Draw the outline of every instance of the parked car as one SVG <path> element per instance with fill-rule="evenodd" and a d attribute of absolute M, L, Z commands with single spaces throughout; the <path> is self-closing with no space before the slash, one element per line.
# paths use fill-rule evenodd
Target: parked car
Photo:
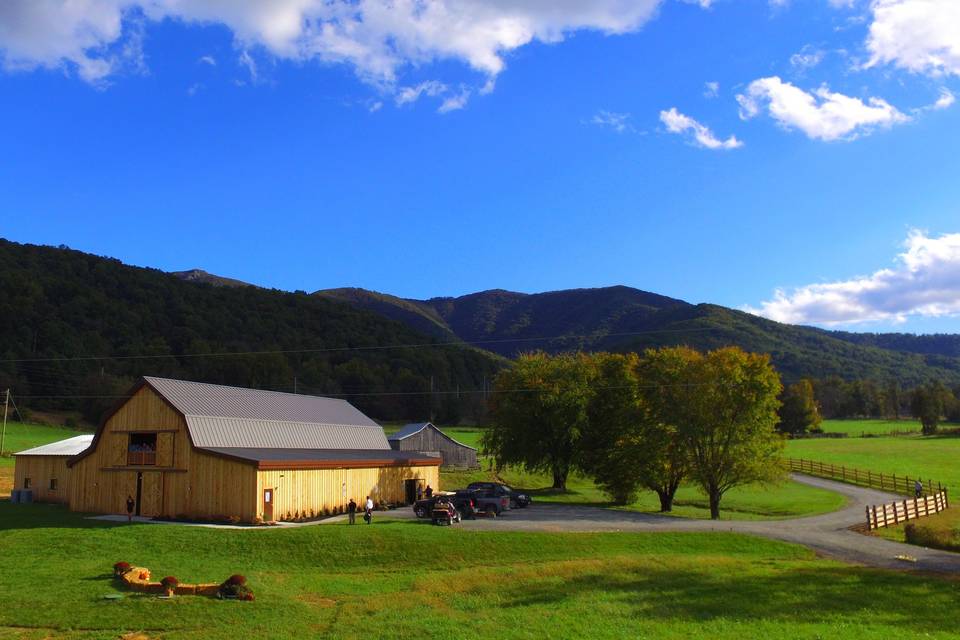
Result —
<path fill-rule="evenodd" d="M 473 519 L 478 512 L 477 498 L 472 491 L 462 490 L 449 493 L 438 494 L 415 502 L 413 508 L 416 516 L 423 519 L 430 518 L 435 504 L 439 497 L 443 496 L 449 498 L 452 503 L 462 517 L 468 519 Z"/>
<path fill-rule="evenodd" d="M 510 503 L 510 508 L 523 508 L 532 503 L 532 498 L 526 493 L 514 490 L 510 487 L 502 483 L 486 482 L 475 482 L 468 485 L 468 489 L 493 491 L 496 495 L 509 497 Z"/>

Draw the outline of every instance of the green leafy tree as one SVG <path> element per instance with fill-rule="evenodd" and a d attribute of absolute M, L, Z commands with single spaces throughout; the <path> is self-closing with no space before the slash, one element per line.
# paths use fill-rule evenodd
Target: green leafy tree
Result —
<path fill-rule="evenodd" d="M 646 438 L 645 414 L 639 394 L 637 371 L 639 359 L 636 354 L 621 354 L 599 353 L 591 356 L 595 372 L 595 385 L 587 409 L 587 423 L 582 439 L 582 467 L 616 504 L 624 505 L 634 502 L 644 479 L 644 470 L 651 456 L 649 444 Z"/>
<path fill-rule="evenodd" d="M 819 431 L 822 420 L 814 395 L 813 383 L 809 380 L 805 379 L 786 387 L 782 395 L 782 404 L 779 411 L 780 420 L 778 426 L 778 430 L 784 433 L 795 434 L 802 434 L 810 431 L 814 432 Z"/>
<path fill-rule="evenodd" d="M 912 396 L 911 409 L 914 416 L 920 420 L 923 434 L 931 435 L 936 433 L 944 413 L 947 399 L 951 394 L 941 383 L 935 382 L 923 385 L 915 389 Z"/>
<path fill-rule="evenodd" d="M 753 483 L 776 481 L 785 475 L 782 461 L 783 439 L 776 431 L 778 396 L 782 388 L 778 375 L 771 365 L 767 355 L 751 354 L 735 347 L 728 347 L 693 357 L 687 365 L 678 369 L 674 382 L 686 391 L 686 400 L 678 410 L 679 435 L 691 458 L 691 473 L 708 497 L 712 519 L 719 519 L 721 499 L 730 488 Z"/>
<path fill-rule="evenodd" d="M 565 490 L 569 472 L 581 464 L 581 437 L 587 426 L 588 411 L 596 369 L 588 355 L 570 354 L 551 357 L 543 353 L 523 354 L 507 369 L 500 372 L 495 380 L 495 391 L 492 405 L 493 425 L 483 437 L 483 448 L 492 455 L 498 468 L 511 464 L 518 464 L 530 471 L 551 472 L 554 489 Z"/>

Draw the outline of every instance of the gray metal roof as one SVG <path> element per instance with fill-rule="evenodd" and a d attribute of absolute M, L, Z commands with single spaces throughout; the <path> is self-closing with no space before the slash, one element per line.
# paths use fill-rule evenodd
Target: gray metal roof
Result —
<path fill-rule="evenodd" d="M 283 448 L 211 447 L 204 450 L 253 461 L 295 462 L 310 461 L 358 461 L 403 462 L 437 457 L 413 452 L 402 452 L 390 450 L 346 450 Z"/>
<path fill-rule="evenodd" d="M 85 434 L 29 449 L 15 453 L 16 456 L 73 456 L 78 454 L 87 449 L 92 442 L 94 434 Z"/>
<path fill-rule="evenodd" d="M 476 450 L 476 448 L 460 442 L 445 433 L 429 421 L 424 423 L 412 423 L 406 425 L 396 432 L 388 436 L 388 441 L 400 441 L 415 435 L 428 427 L 434 429 L 444 437 L 458 445 L 469 449 Z"/>
<path fill-rule="evenodd" d="M 147 383 L 184 415 L 194 445 L 201 448 L 232 447 L 315 449 L 357 449 L 388 450 L 389 446 L 381 426 L 344 400 L 151 377 L 144 377 Z"/>
<path fill-rule="evenodd" d="M 432 423 L 427 422 L 425 423 L 412 423 L 406 425 L 396 432 L 388 436 L 388 440 L 399 441 L 412 436 L 418 433 L 428 426 L 432 426 Z"/>

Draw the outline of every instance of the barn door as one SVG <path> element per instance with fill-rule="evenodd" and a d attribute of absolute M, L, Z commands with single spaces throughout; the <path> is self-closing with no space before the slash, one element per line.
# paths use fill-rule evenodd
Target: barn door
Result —
<path fill-rule="evenodd" d="M 137 515 L 141 515 L 147 517 L 153 517 L 162 515 L 163 493 L 163 474 L 159 472 L 144 472 L 142 475 L 142 480 L 139 487 L 138 505 L 139 509 Z"/>
<path fill-rule="evenodd" d="M 274 493 L 273 489 L 264 489 L 263 494 L 263 520 L 266 522 L 270 522 L 274 521 Z"/>

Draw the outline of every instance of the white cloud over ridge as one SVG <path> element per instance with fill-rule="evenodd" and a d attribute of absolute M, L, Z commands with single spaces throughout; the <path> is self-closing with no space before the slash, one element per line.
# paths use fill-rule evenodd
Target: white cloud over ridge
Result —
<path fill-rule="evenodd" d="M 770 116 L 786 129 L 799 129 L 810 138 L 827 141 L 850 140 L 869 133 L 878 128 L 883 128 L 909 121 L 909 117 L 882 99 L 874 97 L 864 100 L 830 91 L 825 85 L 811 92 L 807 92 L 774 76 L 753 81 L 743 94 L 736 96 L 740 106 L 741 119 L 755 118 L 765 108 Z"/>
<path fill-rule="evenodd" d="M 153 21 L 171 19 L 193 24 L 222 24 L 231 30 L 241 50 L 259 47 L 280 58 L 350 64 L 361 78 L 375 84 L 392 87 L 401 68 L 443 59 L 458 60 L 492 80 L 505 68 L 505 54 L 534 41 L 553 43 L 578 30 L 592 30 L 611 35 L 636 31 L 654 16 L 662 0 L 553 0 L 546 2 L 539 0 L 3 0 L 0 4 L 0 54 L 6 69 L 55 68 L 73 65 L 81 77 L 92 82 L 104 80 L 120 66 L 120 53 L 115 51 L 127 35 L 130 18 L 140 16 Z"/>
<path fill-rule="evenodd" d="M 867 65 L 890 64 L 915 72 L 933 75 L 960 75 L 960 3 L 956 0 L 871 0 L 872 19 L 866 44 L 870 59 Z"/>
<path fill-rule="evenodd" d="M 688 134 L 692 142 L 698 147 L 714 150 L 729 150 L 743 147 L 743 142 L 732 135 L 724 140 L 719 139 L 709 128 L 696 120 L 679 112 L 674 106 L 669 111 L 660 111 L 660 120 L 667 128 L 668 132 L 676 134 Z"/>
<path fill-rule="evenodd" d="M 762 303 L 759 308 L 745 307 L 745 311 L 786 323 L 830 326 L 880 322 L 904 322 L 911 316 L 939 317 L 960 315 L 960 232 L 933 237 L 920 231 L 912 231 L 905 243 L 905 251 L 898 256 L 896 267 L 877 271 L 870 275 L 836 282 L 803 286 L 792 291 L 776 290 L 773 299 Z"/>

